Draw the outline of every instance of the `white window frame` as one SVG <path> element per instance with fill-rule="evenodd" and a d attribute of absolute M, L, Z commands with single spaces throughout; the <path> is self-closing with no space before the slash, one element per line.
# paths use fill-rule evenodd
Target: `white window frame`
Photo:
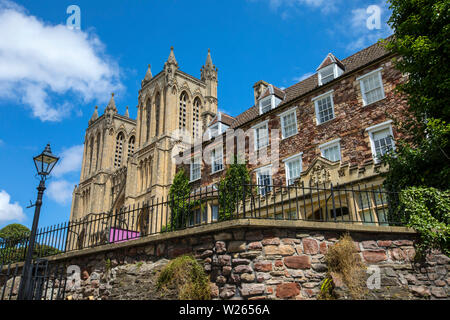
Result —
<path fill-rule="evenodd" d="M 300 160 L 300 174 L 303 170 L 303 165 L 302 158 L 303 152 L 300 152 L 300 153 L 293 155 L 283 160 L 283 161 L 285 164 L 285 169 L 286 175 L 285 173 L 286 182 L 286 186 L 289 186 L 289 181 L 291 178 L 290 176 L 288 164 L 291 162 L 295 161 Z M 299 176 L 300 178 L 300 175 Z"/>
<path fill-rule="evenodd" d="M 336 64 L 334 63 L 321 69 L 318 73 L 318 77 L 319 85 L 323 85 L 324 83 L 322 83 L 322 73 L 331 69 L 333 70 L 332 75 L 333 73 L 333 80 L 331 80 L 327 82 L 325 84 L 330 82 L 336 79 L 337 75 Z"/>
<path fill-rule="evenodd" d="M 273 109 L 275 104 L 274 97 L 274 95 L 272 94 L 268 96 L 261 99 L 258 104 L 259 106 L 259 113 L 262 114 L 267 112 Z M 262 106 L 263 102 L 269 101 L 267 100 L 270 100 L 270 110 L 263 112 L 262 110 Z"/>
<path fill-rule="evenodd" d="M 260 174 L 265 172 L 268 170 L 270 173 L 270 182 L 269 187 L 270 185 L 270 190 L 267 192 L 271 192 L 273 187 L 273 180 L 272 165 L 266 165 L 268 166 L 261 167 L 257 169 L 255 169 L 257 186 L 258 190 L 258 194 L 259 194 L 266 197 L 267 193 L 263 194 L 260 192 L 263 190 L 259 185 L 259 178 Z"/>
<path fill-rule="evenodd" d="M 221 134 L 219 132 L 220 128 L 220 122 L 215 123 L 214 125 L 210 126 L 209 131 L 209 139 L 213 139 L 212 138 L 217 136 Z M 213 130 L 216 129 L 217 134 L 215 135 L 213 135 Z"/>
<path fill-rule="evenodd" d="M 366 106 L 372 104 L 385 98 L 385 94 L 384 87 L 382 79 L 381 71 L 383 68 L 381 67 L 377 69 L 367 73 L 355 79 L 360 82 L 360 88 L 363 102 L 363 106 Z M 382 91 L 382 98 L 378 100 L 374 101 L 369 104 L 367 101 L 365 90 L 363 82 L 364 78 L 371 76 L 376 73 L 378 73 L 378 78 L 379 82 L 381 85 L 380 87 Z"/>
<path fill-rule="evenodd" d="M 324 93 L 316 97 L 312 98 L 312 102 L 313 101 L 315 106 L 316 120 L 316 125 L 319 125 L 327 122 L 332 120 L 336 118 L 335 110 L 334 107 L 333 94 L 334 90 L 330 90 L 330 91 Z M 331 97 L 331 103 L 333 115 L 333 118 L 330 119 L 323 122 L 320 122 L 319 116 L 318 101 L 323 99 L 330 95 Z"/>
<path fill-rule="evenodd" d="M 381 160 L 377 158 L 376 154 L 375 145 L 373 138 L 373 133 L 382 130 L 389 128 L 390 136 L 391 134 L 392 146 L 392 147 L 395 152 L 395 141 L 392 128 L 392 120 L 387 121 L 367 128 L 364 130 L 368 132 L 371 146 L 372 156 L 375 163 L 379 163 L 382 161 Z"/>
<path fill-rule="evenodd" d="M 280 114 L 279 113 L 282 135 L 282 139 L 285 139 L 295 135 L 298 134 L 297 112 L 296 111 L 297 107 L 294 107 L 290 109 Z M 292 134 L 288 136 L 285 135 L 284 122 L 284 117 L 293 113 L 294 114 L 295 124 L 295 133 Z"/>
<path fill-rule="evenodd" d="M 196 156 L 191 159 L 190 168 L 190 182 L 196 181 L 200 179 L 201 179 L 201 156 Z M 198 178 L 193 179 L 193 167 L 196 162 L 196 160 L 199 160 L 198 163 L 200 167 L 199 174 Z"/>
<path fill-rule="evenodd" d="M 336 146 L 338 146 L 339 157 L 339 161 L 342 161 L 342 157 L 340 145 L 341 138 L 338 138 L 320 145 L 319 144 L 319 148 L 321 153 L 321 155 L 324 159 L 324 150 Z M 329 161 L 331 161 L 330 159 Z"/>
<path fill-rule="evenodd" d="M 221 145 L 216 147 L 211 150 L 211 174 L 214 174 L 223 170 L 224 170 L 223 155 L 223 146 Z M 214 171 L 215 163 L 215 152 L 216 154 L 218 149 L 219 151 L 220 149 L 221 155 L 222 168 L 218 170 Z"/>
<path fill-rule="evenodd" d="M 270 144 L 269 130 L 268 123 L 270 121 L 266 120 L 252 127 L 252 128 L 254 131 L 254 147 L 255 151 L 259 150 L 266 147 Z M 257 130 L 265 126 L 266 126 L 267 138 L 267 144 L 263 146 L 258 146 L 258 139 Z"/>

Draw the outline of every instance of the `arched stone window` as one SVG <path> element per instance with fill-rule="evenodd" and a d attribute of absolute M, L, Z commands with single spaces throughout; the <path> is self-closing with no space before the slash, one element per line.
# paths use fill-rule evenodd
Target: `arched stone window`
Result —
<path fill-rule="evenodd" d="M 95 170 L 97 171 L 99 169 L 100 163 L 100 141 L 101 137 L 100 133 L 97 134 L 96 145 L 96 163 Z"/>
<path fill-rule="evenodd" d="M 121 166 L 122 162 L 123 150 L 123 146 L 124 136 L 123 132 L 121 132 L 117 135 L 116 142 L 115 156 L 114 163 L 114 167 L 117 168 Z"/>
<path fill-rule="evenodd" d="M 159 122 L 160 124 L 160 99 L 161 101 L 160 95 L 158 92 L 155 98 L 155 135 L 158 136 L 160 131 Z"/>
<path fill-rule="evenodd" d="M 193 129 L 192 136 L 194 140 L 200 136 L 200 116 L 201 102 L 199 98 L 195 98 L 193 105 L 193 120 L 192 131 Z"/>
<path fill-rule="evenodd" d="M 151 101 L 152 100 L 148 99 L 146 105 L 146 141 L 149 141 L 150 136 L 151 116 Z"/>
<path fill-rule="evenodd" d="M 89 175 L 92 171 L 93 164 L 92 162 L 93 158 L 94 146 L 94 137 L 91 137 L 90 141 L 89 145 L 90 143 L 90 150 L 89 167 Z"/>
<path fill-rule="evenodd" d="M 135 142 L 135 136 L 133 136 L 135 135 L 131 136 L 128 142 L 128 157 L 130 157 L 134 154 Z"/>
<path fill-rule="evenodd" d="M 183 91 L 180 96 L 179 105 L 179 129 L 185 129 L 186 127 L 186 112 L 187 112 L 186 108 L 187 100 L 187 96 L 186 92 Z"/>

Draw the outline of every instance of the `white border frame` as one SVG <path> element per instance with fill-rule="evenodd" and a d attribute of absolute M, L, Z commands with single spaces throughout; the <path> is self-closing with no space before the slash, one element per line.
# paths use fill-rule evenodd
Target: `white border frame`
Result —
<path fill-rule="evenodd" d="M 285 172 L 286 186 L 289 186 L 289 178 L 290 180 L 289 172 L 288 163 L 292 161 L 294 161 L 298 159 L 300 160 L 300 173 L 303 172 L 303 162 L 302 158 L 303 152 L 301 152 L 282 160 L 285 164 Z"/>
<path fill-rule="evenodd" d="M 340 144 L 341 138 L 338 138 L 319 145 L 319 149 L 321 154 L 321 156 L 325 158 L 323 155 L 323 149 L 326 149 L 332 147 L 336 145 L 338 146 L 339 154 L 339 162 L 343 161 L 342 160 L 342 157 Z M 330 161 L 332 160 L 327 159 Z"/>
<path fill-rule="evenodd" d="M 371 144 L 372 157 L 375 163 L 380 163 L 381 161 L 376 157 L 375 144 L 374 146 L 373 134 L 374 132 L 382 130 L 388 128 L 391 136 L 393 147 L 394 152 L 395 150 L 395 141 L 392 128 L 392 120 L 388 120 L 388 121 L 374 125 L 365 129 L 365 131 L 367 131 L 369 135 L 370 144 Z"/>
<path fill-rule="evenodd" d="M 297 113 L 297 106 L 295 106 L 283 112 L 278 115 L 280 118 L 281 132 L 282 140 L 293 136 L 297 134 L 298 134 L 298 130 Z M 292 113 L 294 113 L 295 117 L 294 116 L 295 122 L 296 132 L 289 136 L 285 136 L 284 132 L 284 130 L 285 132 L 283 123 L 284 125 L 283 117 Z"/>
<path fill-rule="evenodd" d="M 224 170 L 223 153 L 223 144 L 219 144 L 221 145 L 219 146 L 214 147 L 211 151 L 211 174 L 214 174 Z M 215 171 L 213 171 L 214 167 L 214 160 L 213 149 L 215 154 L 217 149 L 221 149 L 222 155 L 222 169 Z"/>
<path fill-rule="evenodd" d="M 385 94 L 384 85 L 382 79 L 381 71 L 383 68 L 381 67 L 377 69 L 376 69 L 361 76 L 356 78 L 357 81 L 359 81 L 360 85 L 361 94 L 363 103 L 363 107 L 374 103 L 384 99 L 386 97 Z M 378 73 L 378 78 L 380 85 L 381 83 L 382 94 L 382 98 L 378 100 L 374 101 L 369 104 L 367 101 L 365 92 L 365 88 L 362 79 L 363 81 L 365 77 L 366 78 L 376 73 Z"/>
<path fill-rule="evenodd" d="M 190 181 L 188 182 L 193 182 L 201 179 L 202 175 L 202 167 L 201 169 L 202 163 L 202 159 L 200 155 L 198 155 L 191 158 L 190 169 Z M 200 175 L 197 179 L 193 180 L 192 178 L 193 172 L 193 164 L 194 164 L 196 159 L 199 160 L 200 168 Z"/>
<path fill-rule="evenodd" d="M 271 184 L 270 185 L 273 190 L 273 175 L 272 164 L 268 165 L 254 169 L 254 171 L 256 175 L 256 184 L 258 188 L 258 194 L 261 195 L 263 194 L 260 193 L 261 189 L 258 182 L 259 180 L 259 175 L 262 171 L 269 170 L 270 172 L 270 180 Z M 262 196 L 266 196 L 267 194 L 267 193 L 264 195 Z"/>
<path fill-rule="evenodd" d="M 336 118 L 333 95 L 334 90 L 330 90 L 322 94 L 311 99 L 314 103 L 315 108 L 316 124 L 316 125 L 320 125 L 327 122 L 332 120 Z M 331 96 L 331 102 L 333 114 L 333 118 L 323 122 L 319 122 L 320 119 L 318 117 L 319 112 L 318 109 L 318 100 L 320 100 L 324 98 L 329 95 Z"/>
<path fill-rule="evenodd" d="M 262 102 L 270 99 L 270 110 L 274 109 L 275 102 L 274 99 L 274 94 L 270 94 L 270 95 L 259 100 L 259 104 L 258 102 L 259 108 L 259 113 L 260 115 L 263 114 L 262 109 Z M 269 111 L 264 112 L 265 113 Z"/>
<path fill-rule="evenodd" d="M 269 120 L 266 120 L 250 128 L 254 130 L 253 132 L 254 138 L 254 150 L 256 151 L 266 147 L 270 145 L 269 127 L 268 124 Z M 257 136 L 256 130 L 264 126 L 266 126 L 267 134 L 267 145 L 263 146 L 259 148 L 258 149 Z"/>

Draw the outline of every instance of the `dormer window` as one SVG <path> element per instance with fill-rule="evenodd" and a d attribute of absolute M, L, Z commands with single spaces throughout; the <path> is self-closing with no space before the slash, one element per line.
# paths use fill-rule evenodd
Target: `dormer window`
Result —
<path fill-rule="evenodd" d="M 284 98 L 285 94 L 282 90 L 277 88 L 270 84 L 269 84 L 265 91 L 262 93 L 258 103 L 259 107 L 259 113 L 262 114 L 267 112 L 277 107 Z"/>
<path fill-rule="evenodd" d="M 260 100 L 260 113 L 262 114 L 267 112 L 271 110 L 272 108 L 272 95 L 269 96 L 264 98 Z"/>
<path fill-rule="evenodd" d="M 322 85 L 334 80 L 335 76 L 334 69 L 334 65 L 330 65 L 319 72 L 319 84 Z"/>
<path fill-rule="evenodd" d="M 329 53 L 317 69 L 318 73 L 318 84 L 323 85 L 333 80 L 341 75 L 344 71 L 344 66 L 340 60 L 335 57 L 332 53 Z"/>
<path fill-rule="evenodd" d="M 221 123 L 217 123 L 213 125 L 212 125 L 209 130 L 210 132 L 210 138 L 216 137 L 219 133 L 219 124 Z"/>

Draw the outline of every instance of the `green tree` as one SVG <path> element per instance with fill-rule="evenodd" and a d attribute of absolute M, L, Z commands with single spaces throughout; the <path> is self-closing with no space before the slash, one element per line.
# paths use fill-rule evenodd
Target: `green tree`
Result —
<path fill-rule="evenodd" d="M 450 78 L 450 44 L 448 40 L 450 36 L 450 2 L 446 0 L 388 0 L 392 14 L 388 23 L 394 31 L 393 40 L 387 43 L 387 48 L 402 57 L 396 61 L 396 66 L 399 70 L 408 75 L 408 81 L 398 87 L 408 98 L 409 109 L 423 133 L 423 117 L 443 119 L 447 123 L 450 117 Z M 422 138 L 423 134 L 417 137 Z"/>
<path fill-rule="evenodd" d="M 394 31 L 394 36 L 385 42 L 387 49 L 399 56 L 394 62 L 397 69 L 407 76 L 407 80 L 396 89 L 407 98 L 409 113 L 403 115 L 403 119 L 396 119 L 398 130 L 404 134 L 405 139 L 396 141 L 396 151 L 385 155 L 383 161 L 390 166 L 385 181 L 385 187 L 390 193 L 390 219 L 402 222 L 418 231 L 422 241 L 419 249 L 424 250 L 439 246 L 442 251 L 448 253 L 448 239 L 436 241 L 430 232 L 430 220 L 434 227 L 439 224 L 448 225 L 448 216 L 442 215 L 435 205 L 440 200 L 424 201 L 424 195 L 444 199 L 438 192 L 448 190 L 450 186 L 450 76 L 450 44 L 448 40 L 450 35 L 450 2 L 446 0 L 388 0 L 392 14 L 388 23 Z M 441 232 L 439 237 L 448 237 L 448 232 Z M 416 188 L 420 187 L 420 193 Z"/>
<path fill-rule="evenodd" d="M 219 219 L 220 221 L 231 219 L 236 209 L 236 205 L 245 197 L 251 194 L 250 177 L 246 164 L 238 163 L 237 158 L 235 158 L 234 163 L 228 167 L 224 178 L 219 183 L 219 200 Z"/>
<path fill-rule="evenodd" d="M 171 230 L 175 230 L 180 228 L 184 226 L 189 215 L 191 206 L 189 202 L 189 197 L 191 190 L 191 188 L 189 184 L 189 180 L 183 168 L 176 173 L 172 184 L 169 191 L 169 205 L 171 213 L 171 217 L 169 225 L 165 227 Z"/>
<path fill-rule="evenodd" d="M 14 246 L 19 242 L 30 235 L 30 230 L 26 227 L 22 225 L 17 223 L 13 223 L 6 226 L 0 230 L 0 237 L 3 241 L 7 241 L 13 246 Z"/>

